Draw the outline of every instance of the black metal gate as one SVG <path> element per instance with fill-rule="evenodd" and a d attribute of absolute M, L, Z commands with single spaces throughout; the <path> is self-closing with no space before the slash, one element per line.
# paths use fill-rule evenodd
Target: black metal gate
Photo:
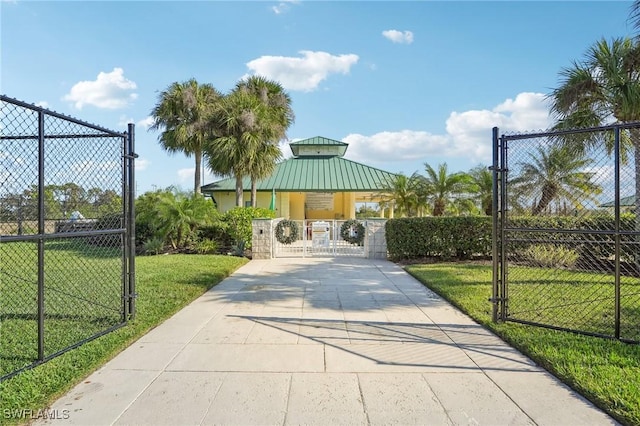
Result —
<path fill-rule="evenodd" d="M 123 325 L 135 315 L 134 174 L 134 126 L 130 124 L 126 133 L 119 133 L 6 97 L 0 96 L 0 382 Z"/>
<path fill-rule="evenodd" d="M 638 176 L 640 172 L 640 122 L 571 131 L 500 135 L 498 128 L 494 128 L 493 139 L 494 206 L 493 253 L 493 321 L 511 321 L 634 342 L 640 341 L 640 232 Z"/>

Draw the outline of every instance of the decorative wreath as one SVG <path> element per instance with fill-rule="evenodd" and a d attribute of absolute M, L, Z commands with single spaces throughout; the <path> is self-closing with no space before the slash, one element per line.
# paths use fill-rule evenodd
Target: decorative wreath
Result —
<path fill-rule="evenodd" d="M 365 231 L 364 225 L 360 222 L 354 219 L 351 219 L 344 222 L 341 226 L 340 231 L 340 235 L 342 239 L 352 244 L 360 245 L 364 241 Z"/>
<path fill-rule="evenodd" d="M 284 219 L 278 223 L 276 227 L 275 233 L 277 241 L 283 244 L 288 245 L 298 240 L 299 236 L 298 226 L 293 220 Z M 288 229 L 288 232 L 285 231 Z"/>

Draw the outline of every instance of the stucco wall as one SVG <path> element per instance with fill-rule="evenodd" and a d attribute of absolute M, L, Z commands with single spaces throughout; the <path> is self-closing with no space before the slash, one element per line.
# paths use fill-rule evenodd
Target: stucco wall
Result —
<path fill-rule="evenodd" d="M 306 193 L 298 192 L 276 192 L 276 216 L 294 220 L 313 219 L 350 219 L 355 218 L 355 210 L 356 194 L 351 192 L 339 192 L 333 194 L 333 210 L 305 210 Z M 213 194 L 219 210 L 222 214 L 235 207 L 235 192 L 221 192 Z M 258 192 L 257 206 L 263 208 L 270 208 L 272 194 L 271 192 Z M 250 191 L 244 191 L 244 205 L 250 202 L 251 196 Z"/>
<path fill-rule="evenodd" d="M 214 197 L 217 203 L 218 209 L 222 214 L 235 207 L 236 207 L 235 192 L 225 192 L 223 193 L 215 193 Z M 264 208 L 270 208 L 272 194 L 269 192 L 257 192 L 257 207 Z M 251 198 L 251 194 L 250 191 L 243 191 L 243 206 L 250 202 Z M 281 198 L 277 193 L 276 202 L 276 208 L 280 208 Z M 285 202 L 286 207 L 288 208 L 288 198 Z M 283 216 L 278 211 L 278 216 Z"/>

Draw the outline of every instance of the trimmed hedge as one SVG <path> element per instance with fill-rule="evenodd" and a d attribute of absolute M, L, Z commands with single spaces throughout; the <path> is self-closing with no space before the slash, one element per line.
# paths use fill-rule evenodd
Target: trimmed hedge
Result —
<path fill-rule="evenodd" d="M 474 256 L 488 257 L 491 253 L 492 217 L 465 217 L 456 217 L 431 217 L 391 219 L 386 222 L 385 232 L 388 252 L 391 259 L 409 259 L 429 257 L 436 257 L 444 259 L 453 258 L 468 259 Z"/>
<path fill-rule="evenodd" d="M 509 243 L 509 251 L 523 251 L 527 249 L 533 244 L 546 244 L 550 243 L 576 250 L 582 259 L 605 259 L 615 255 L 615 240 L 612 234 L 603 234 L 589 233 L 573 234 L 562 232 L 551 232 L 510 231 L 507 236 L 511 239 L 518 239 L 533 240 L 534 242 L 513 241 Z M 596 231 L 615 231 L 615 218 L 609 214 L 594 214 L 587 216 L 578 217 L 566 216 L 525 216 L 509 218 L 509 228 Z M 621 235 L 621 260 L 628 262 L 633 261 L 633 235 Z M 620 229 L 626 231 L 633 231 L 635 227 L 635 215 L 626 213 L 620 217 Z"/>
<path fill-rule="evenodd" d="M 411 259 L 429 257 L 435 257 L 443 259 L 454 258 L 466 259 L 476 256 L 487 257 L 491 255 L 492 218 L 484 216 L 479 217 L 433 217 L 389 219 L 385 228 L 389 257 L 393 259 Z M 518 216 L 509 218 L 509 228 L 540 229 L 548 229 L 552 231 L 543 233 L 528 231 L 513 231 L 508 233 L 509 238 L 526 241 L 510 241 L 509 250 L 523 253 L 533 245 L 552 244 L 568 249 L 574 249 L 581 257 L 606 259 L 614 254 L 614 239 L 611 235 L 581 234 L 571 234 L 552 230 L 578 230 L 611 231 L 615 229 L 614 215 L 606 214 L 594 214 L 582 217 L 564 216 Z M 633 235 L 623 235 L 621 239 L 622 245 L 622 261 L 633 261 Z M 635 226 L 635 215 L 625 214 L 621 216 L 620 229 L 631 232 Z"/>
<path fill-rule="evenodd" d="M 275 212 L 269 209 L 248 207 L 236 207 L 226 212 L 220 219 L 227 224 L 227 232 L 236 245 L 246 248 L 251 248 L 252 240 L 252 220 L 259 218 L 275 218 Z"/>

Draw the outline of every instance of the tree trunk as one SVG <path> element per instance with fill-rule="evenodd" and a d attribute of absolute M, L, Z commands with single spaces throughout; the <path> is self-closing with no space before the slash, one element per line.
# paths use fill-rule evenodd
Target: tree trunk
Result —
<path fill-rule="evenodd" d="M 257 179 L 251 178 L 251 206 L 255 208 L 257 207 L 257 184 L 256 180 Z"/>
<path fill-rule="evenodd" d="M 194 194 L 201 194 L 201 179 L 202 149 L 196 149 L 194 153 L 195 161 L 195 166 L 194 189 Z"/>
<path fill-rule="evenodd" d="M 243 177 L 241 174 L 237 174 L 236 177 L 236 206 L 239 207 L 243 207 Z"/>
<path fill-rule="evenodd" d="M 550 185 L 546 184 L 543 187 L 541 197 L 537 205 L 533 208 L 532 214 L 535 216 L 539 214 L 546 209 L 550 202 L 554 199 L 557 194 L 557 189 Z"/>
<path fill-rule="evenodd" d="M 445 203 L 443 199 L 439 198 L 435 200 L 434 205 L 433 212 L 433 216 L 441 216 L 444 214 L 445 210 Z"/>

